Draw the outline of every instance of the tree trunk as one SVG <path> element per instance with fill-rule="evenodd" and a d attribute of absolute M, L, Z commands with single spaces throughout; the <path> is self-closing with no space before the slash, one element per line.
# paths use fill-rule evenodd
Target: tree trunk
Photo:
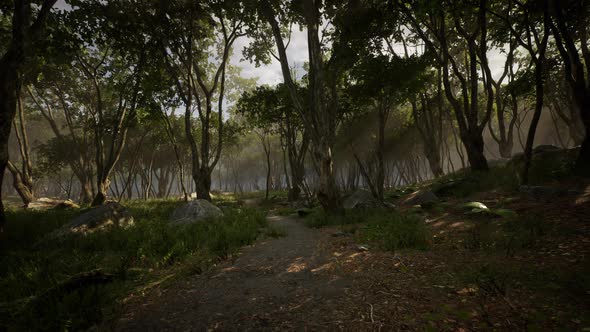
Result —
<path fill-rule="evenodd" d="M 90 181 L 90 178 L 83 178 L 80 182 L 81 189 L 80 194 L 80 202 L 84 204 L 86 204 L 91 203 L 94 195 L 92 189 L 92 185 Z"/>
<path fill-rule="evenodd" d="M 489 169 L 484 153 L 484 142 L 481 132 L 470 132 L 463 135 L 461 135 L 462 140 L 466 150 L 468 159 L 472 171 L 485 171 Z"/>
<path fill-rule="evenodd" d="M 377 156 L 377 167 L 376 182 L 377 200 L 378 198 L 382 203 L 384 199 L 385 169 L 384 161 L 385 143 L 385 129 L 388 117 L 388 111 L 383 105 L 382 108 L 379 112 L 379 131 L 378 135 Z"/>
<path fill-rule="evenodd" d="M 529 182 L 529 170 L 532 162 L 534 142 L 537 126 L 539 122 L 543 108 L 544 100 L 545 51 L 548 43 L 549 29 L 549 20 L 547 3 L 545 0 L 544 17 L 544 36 L 541 42 L 537 42 L 537 46 L 538 50 L 536 56 L 534 51 L 528 50 L 534 60 L 535 70 L 535 86 L 536 100 L 534 114 L 529 128 L 524 153 L 524 166 L 522 172 L 522 184 L 527 185 Z"/>
<path fill-rule="evenodd" d="M 91 206 L 98 206 L 103 204 L 106 202 L 108 193 L 108 189 L 110 184 L 107 178 L 105 180 L 98 182 L 97 185 L 98 185 L 97 192 L 92 202 Z"/>
<path fill-rule="evenodd" d="M 535 64 L 535 79 L 536 99 L 535 108 L 528 133 L 524 153 L 524 166 L 522 172 L 522 184 L 529 184 L 529 171 L 531 164 L 536 131 L 542 112 L 544 100 L 544 72 L 543 74 L 544 66 L 544 55 L 538 59 Z"/>
<path fill-rule="evenodd" d="M 431 171 L 434 176 L 435 177 L 439 177 L 445 174 L 444 173 L 441 163 L 439 152 L 435 151 L 431 151 L 434 150 L 427 144 L 425 144 L 424 151 L 425 156 L 427 160 Z"/>
<path fill-rule="evenodd" d="M 269 199 L 269 193 L 272 182 L 271 177 L 271 168 L 270 151 L 265 151 L 266 163 L 267 172 L 266 175 L 265 197 L 265 201 Z"/>
<path fill-rule="evenodd" d="M 31 187 L 26 184 L 17 168 L 9 161 L 7 164 L 7 167 L 11 173 L 13 177 L 13 185 L 15 189 L 20 197 L 25 207 L 28 207 L 28 204 L 33 201 L 33 193 Z"/>
<path fill-rule="evenodd" d="M 299 175 L 292 171 L 291 182 L 291 187 L 289 188 L 288 195 L 288 199 L 291 203 L 292 202 L 299 200 L 301 196 L 301 189 L 303 185 L 303 176 Z"/>
<path fill-rule="evenodd" d="M 333 167 L 332 150 L 330 146 L 324 142 L 320 146 L 316 147 L 314 152 L 316 160 L 320 162 L 319 186 L 317 196 L 320 203 L 326 212 L 338 215 L 344 214 L 344 212 L 340 198 L 339 190 L 336 183 Z"/>
<path fill-rule="evenodd" d="M 17 74 L 15 69 L 7 68 L 4 70 L 0 70 L 0 234 L 3 230 L 3 227 L 6 221 L 4 211 L 4 207 L 2 201 L 2 196 L 1 185 L 3 181 L 5 170 L 9 160 L 8 143 L 14 117 L 16 113 L 16 105 L 17 97 L 16 93 L 17 89 Z"/>
<path fill-rule="evenodd" d="M 7 52 L 0 58 L 0 233 L 2 233 L 4 225 L 6 221 L 2 199 L 1 187 L 6 167 L 9 159 L 8 148 L 8 142 L 14 117 L 16 112 L 17 94 L 19 83 L 19 73 L 28 57 L 32 56 L 35 50 L 36 41 L 41 38 L 41 33 L 44 27 L 46 19 L 51 9 L 57 0 L 44 0 L 32 24 L 29 17 L 31 9 L 31 5 L 29 1 L 20 1 L 14 1 L 14 13 L 12 19 L 12 37 L 9 44 Z"/>
<path fill-rule="evenodd" d="M 211 171 L 205 168 L 200 168 L 197 174 L 193 174 L 193 178 L 195 183 L 196 188 L 195 189 L 198 199 L 204 199 L 208 201 L 211 201 L 210 191 L 211 187 Z"/>
<path fill-rule="evenodd" d="M 578 157 L 576 163 L 576 173 L 588 175 L 590 172 L 590 96 L 587 96 L 581 106 L 583 108 L 580 111 L 582 117 L 582 121 L 586 130 L 585 136 L 583 141 L 581 145 L 581 149 Z"/>

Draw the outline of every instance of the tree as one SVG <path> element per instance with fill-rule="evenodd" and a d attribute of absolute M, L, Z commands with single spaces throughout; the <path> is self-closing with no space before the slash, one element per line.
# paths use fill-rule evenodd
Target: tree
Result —
<path fill-rule="evenodd" d="M 1 9 L 2 13 L 12 14 L 12 35 L 9 39 L 9 45 L 0 58 L 0 188 L 3 181 L 5 170 L 9 159 L 8 152 L 8 141 L 16 111 L 17 100 L 23 83 L 21 79 L 27 69 L 26 62 L 33 58 L 37 49 L 39 40 L 45 37 L 44 28 L 51 9 L 57 0 L 44 0 L 36 13 L 34 13 L 30 1 L 24 0 L 14 0 L 12 8 L 4 5 Z M 5 221 L 4 207 L 0 192 L 0 232 L 2 232 Z"/>
<path fill-rule="evenodd" d="M 515 59 L 515 51 L 517 44 L 513 37 L 509 37 L 507 54 L 503 72 L 499 79 L 495 80 L 492 76 L 490 79 L 495 91 L 495 113 L 496 117 L 497 131 L 492 127 L 493 121 L 488 122 L 490 134 L 498 145 L 500 156 L 503 158 L 511 158 L 514 142 L 514 131 L 518 117 L 518 107 L 515 96 L 509 93 L 504 93 L 503 82 L 508 77 L 508 86 L 514 81 L 515 77 L 514 67 Z M 507 113 L 510 119 L 506 124 Z"/>
<path fill-rule="evenodd" d="M 49 124 L 55 138 L 55 142 L 48 142 L 43 150 L 50 160 L 58 164 L 62 160 L 64 166 L 69 166 L 80 183 L 80 193 L 79 198 L 82 203 L 90 204 L 94 196 L 93 182 L 94 166 L 91 152 L 93 147 L 91 138 L 90 117 L 89 112 L 83 112 L 78 100 L 71 98 L 77 95 L 77 90 L 81 86 L 74 84 L 70 84 L 69 78 L 75 74 L 69 66 L 60 66 L 52 68 L 46 68 L 42 75 L 43 79 L 38 80 L 35 84 L 27 87 L 27 91 L 39 111 Z M 63 151 L 64 147 L 68 151 Z"/>
<path fill-rule="evenodd" d="M 339 119 L 338 90 L 338 85 L 341 72 L 335 68 L 329 68 L 330 59 L 326 61 L 327 55 L 324 51 L 324 46 L 320 40 L 320 28 L 322 21 L 323 8 L 321 1 L 305 0 L 290 9 L 283 3 L 276 3 L 266 0 L 259 3 L 258 10 L 260 16 L 269 27 L 274 40 L 283 76 L 284 83 L 288 90 L 294 107 L 303 121 L 306 131 L 310 136 L 312 144 L 311 153 L 319 169 L 319 185 L 317 197 L 324 210 L 333 214 L 339 214 L 343 213 L 342 203 L 334 172 L 333 155 L 334 140 Z M 309 60 L 308 85 L 309 91 L 308 95 L 309 103 L 305 103 L 304 98 L 299 92 L 292 76 L 286 51 L 287 45 L 284 40 L 283 33 L 279 22 L 288 24 L 295 21 L 301 21 L 307 29 L 307 36 Z M 309 104 L 309 110 L 304 106 Z M 263 36 L 268 34 L 258 33 Z"/>
<path fill-rule="evenodd" d="M 232 47 L 236 39 L 244 35 L 240 3 L 234 1 L 219 3 L 214 1 L 204 4 L 199 3 L 167 2 L 159 15 L 163 30 L 159 32 L 160 49 L 165 58 L 169 74 L 175 79 L 177 92 L 185 105 L 185 135 L 190 144 L 192 159 L 192 174 L 198 198 L 210 200 L 211 175 L 221 156 L 223 137 L 223 110 L 228 62 Z M 191 118 L 195 108 L 198 113 L 200 140 L 195 139 Z M 217 63 L 212 62 L 206 51 L 211 51 L 215 56 Z M 213 130 L 217 132 L 217 144 L 213 145 Z"/>
<path fill-rule="evenodd" d="M 494 94 L 487 54 L 489 40 L 487 23 L 488 19 L 487 10 L 489 1 L 481 0 L 476 3 L 468 3 L 453 0 L 441 2 L 421 0 L 408 2 L 397 1 L 397 7 L 404 15 L 414 34 L 425 42 L 425 52 L 432 55 L 442 69 L 445 95 L 451 105 L 458 123 L 460 137 L 466 150 L 470 165 L 473 170 L 488 170 L 487 160 L 484 155 L 484 142 L 482 134 L 493 110 Z M 484 80 L 484 92 L 486 97 L 485 110 L 482 115 L 480 111 L 480 79 Z M 460 95 L 455 94 L 455 88 L 450 76 L 451 72 L 458 81 Z M 465 48 L 466 54 L 460 50 Z"/>
<path fill-rule="evenodd" d="M 297 114 L 296 114 L 284 85 L 279 85 L 274 88 L 262 86 L 251 92 L 244 92 L 237 105 L 238 112 L 244 115 L 249 125 L 257 129 L 257 133 L 263 142 L 264 148 L 267 153 L 267 166 L 270 171 L 270 159 L 268 158 L 270 151 L 266 142 L 271 133 L 278 133 L 286 149 L 288 164 L 291 171 L 290 175 L 288 199 L 292 201 L 298 200 L 302 191 L 305 172 L 305 159 L 309 145 L 309 137 L 306 133 Z M 303 88 L 299 88 L 299 94 L 303 95 L 305 92 Z M 266 175 L 270 177 L 270 172 Z"/>
<path fill-rule="evenodd" d="M 586 131 L 581 147 L 580 153 L 575 166 L 579 172 L 587 173 L 590 168 L 590 57 L 588 31 L 588 27 L 590 20 L 590 3 L 586 1 L 569 1 L 547 0 L 550 18 L 547 22 L 555 38 L 555 43 L 563 63 L 565 78 L 573 94 L 575 105 L 578 110 Z"/>
<path fill-rule="evenodd" d="M 33 181 L 33 169 L 29 141 L 28 135 L 26 129 L 24 103 L 22 96 L 22 92 L 19 91 L 17 101 L 18 127 L 15 119 L 14 124 L 14 130 L 17 140 L 19 148 L 21 162 L 21 166 L 20 168 L 9 160 L 7 166 L 13 177 L 13 185 L 20 197 L 25 207 L 34 200 Z"/>
<path fill-rule="evenodd" d="M 424 153 L 429 163 L 432 174 L 436 177 L 442 176 L 444 173 L 441 157 L 444 131 L 443 122 L 445 104 L 442 95 L 442 78 L 440 67 L 436 75 L 436 88 L 432 91 L 428 91 L 428 83 L 424 82 L 426 87 L 423 91 L 419 93 L 419 103 L 414 97 L 410 102 L 412 106 L 412 114 L 414 119 L 414 123 L 422 138 Z"/>
<path fill-rule="evenodd" d="M 527 50 L 534 68 L 535 102 L 535 107 L 532 119 L 527 136 L 524 154 L 524 164 L 522 172 L 521 181 L 524 184 L 528 184 L 528 174 L 532 160 L 533 148 L 536 131 L 544 105 L 544 93 L 546 62 L 546 55 L 550 31 L 549 13 L 548 0 L 534 1 L 523 3 L 515 2 L 516 9 L 512 7 L 512 1 L 509 1 L 504 13 L 500 14 L 495 13 L 495 16 L 503 19 L 511 31 L 514 37 L 520 46 Z"/>
<path fill-rule="evenodd" d="M 420 82 L 419 77 L 424 68 L 424 64 L 419 57 L 400 58 L 397 54 L 373 56 L 369 54 L 364 54 L 351 70 L 351 80 L 356 83 L 351 87 L 352 99 L 370 107 L 377 116 L 377 137 L 374 151 L 376 159 L 376 174 L 374 180 L 370 179 L 361 160 L 355 152 L 354 156 L 364 176 L 371 188 L 375 197 L 383 201 L 385 174 L 385 133 L 386 125 L 392 111 L 417 88 L 416 83 Z"/>

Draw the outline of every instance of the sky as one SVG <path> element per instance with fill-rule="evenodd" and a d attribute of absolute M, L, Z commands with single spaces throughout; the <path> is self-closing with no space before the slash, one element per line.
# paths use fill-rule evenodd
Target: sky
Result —
<path fill-rule="evenodd" d="M 255 64 L 243 59 L 242 53 L 242 49 L 250 43 L 249 37 L 242 37 L 235 41 L 234 52 L 231 58 L 231 64 L 242 68 L 242 76 L 249 78 L 258 78 L 258 85 L 275 85 L 282 82 L 283 78 L 280 63 L 273 57 L 271 57 L 272 61 L 269 65 L 262 65 L 257 68 Z M 289 45 L 287 49 L 287 55 L 289 62 L 291 68 L 297 69 L 299 73 L 303 73 L 303 64 L 308 61 L 307 39 L 305 30 L 301 31 L 298 26 L 294 25 Z"/>
<path fill-rule="evenodd" d="M 249 37 L 241 37 L 234 43 L 234 51 L 230 60 L 232 65 L 240 67 L 242 70 L 241 75 L 246 78 L 257 78 L 257 85 L 275 85 L 283 81 L 280 63 L 275 59 L 271 57 L 272 61 L 270 64 L 257 67 L 248 60 L 243 59 L 242 52 L 243 47 L 250 43 Z M 308 61 L 308 56 L 306 30 L 301 30 L 298 25 L 293 25 L 292 30 L 291 39 L 287 51 L 290 67 L 296 69 L 300 77 L 303 73 L 303 64 Z M 489 62 L 494 77 L 498 78 L 502 73 L 505 60 L 505 56 L 501 54 L 498 50 L 492 50 L 489 54 Z M 68 9 L 71 7 L 62 0 L 58 0 L 55 6 L 59 9 Z M 398 51 L 402 52 L 400 44 Z"/>
<path fill-rule="evenodd" d="M 276 59 L 272 58 L 272 62 L 268 65 L 262 65 L 257 68 L 255 64 L 243 59 L 242 52 L 243 47 L 250 43 L 250 38 L 243 37 L 235 41 L 234 52 L 231 58 L 231 64 L 242 68 L 242 75 L 247 78 L 257 78 L 258 85 L 274 85 L 283 82 L 280 64 Z M 298 26 L 294 25 L 292 32 L 291 41 L 287 50 L 287 54 L 291 68 L 296 68 L 301 74 L 303 71 L 303 64 L 308 61 L 308 57 L 306 29 L 300 30 Z M 488 52 L 488 59 L 493 77 L 496 79 L 500 77 L 504 69 L 506 56 L 496 49 L 493 49 Z M 403 48 L 401 44 L 393 47 L 399 54 L 403 54 Z"/>

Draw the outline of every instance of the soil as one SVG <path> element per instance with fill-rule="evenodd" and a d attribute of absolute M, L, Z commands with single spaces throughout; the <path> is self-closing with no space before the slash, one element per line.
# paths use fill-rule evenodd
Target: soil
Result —
<path fill-rule="evenodd" d="M 352 280 L 341 275 L 332 269 L 329 274 L 324 270 L 331 264 L 333 252 L 325 245 L 330 243 L 330 232 L 307 229 L 297 217 L 269 217 L 271 224 L 284 230 L 288 236 L 276 239 L 262 241 L 253 246 L 244 248 L 236 260 L 223 263 L 212 272 L 194 277 L 166 290 L 151 293 L 139 307 L 133 307 L 118 324 L 117 329 L 142 331 L 183 330 L 256 330 L 270 328 L 281 330 L 302 326 L 319 327 L 339 318 L 325 315 L 325 309 L 331 314 L 347 301 L 347 291 L 352 285 Z M 320 309 L 318 317 L 325 316 L 319 321 L 311 322 L 308 315 Z"/>
<path fill-rule="evenodd" d="M 588 278 L 590 247 L 590 185 L 583 195 L 546 202 L 539 202 L 522 197 L 506 206 L 523 214 L 534 211 L 555 225 L 572 231 L 543 238 L 542 242 L 515 252 L 494 251 L 464 246 L 478 220 L 471 220 L 462 213 L 449 210 L 444 213 L 427 215 L 426 220 L 434 235 L 432 249 L 424 251 L 408 250 L 392 253 L 359 246 L 356 237 L 346 232 L 357 226 L 316 229 L 307 228 L 297 216 L 269 216 L 271 223 L 287 232 L 285 237 L 261 241 L 243 249 L 235 259 L 223 262 L 211 271 L 189 277 L 165 287 L 157 287 L 145 295 L 133 298 L 125 305 L 123 317 L 111 328 L 128 331 L 283 331 L 287 330 L 402 331 L 471 331 L 584 330 L 590 327 L 590 292 Z M 490 193 L 480 199 L 497 200 L 501 194 Z"/>

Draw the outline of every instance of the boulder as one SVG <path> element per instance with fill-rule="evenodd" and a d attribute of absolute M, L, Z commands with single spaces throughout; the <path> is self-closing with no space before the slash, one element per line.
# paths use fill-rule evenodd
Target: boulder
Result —
<path fill-rule="evenodd" d="M 533 148 L 533 152 L 536 154 L 550 152 L 554 152 L 563 150 L 561 148 L 554 145 L 540 145 Z"/>
<path fill-rule="evenodd" d="M 563 149 L 553 145 L 540 145 L 533 148 L 533 158 L 537 160 L 547 157 L 553 158 L 553 157 L 562 153 Z M 510 160 L 510 163 L 521 163 L 524 159 L 524 152 L 519 152 L 514 154 Z M 564 156 L 560 156 L 560 159 L 563 159 Z"/>
<path fill-rule="evenodd" d="M 51 237 L 57 237 L 72 233 L 87 234 L 112 228 L 113 227 L 122 227 L 124 228 L 133 225 L 134 221 L 133 217 L 127 209 L 118 203 L 110 201 L 103 205 L 92 208 L 84 212 L 75 218 L 69 223 L 63 226 L 57 230 L 51 233 Z"/>
<path fill-rule="evenodd" d="M 342 206 L 346 209 L 365 208 L 371 208 L 380 207 L 381 203 L 376 199 L 373 196 L 370 191 L 362 190 L 357 190 L 352 194 L 345 199 Z"/>
<path fill-rule="evenodd" d="M 28 209 L 37 210 L 60 209 L 77 209 L 81 207 L 69 199 L 65 200 L 60 200 L 43 197 L 36 200 L 36 201 L 29 203 L 27 207 Z"/>
<path fill-rule="evenodd" d="M 204 220 L 216 218 L 223 216 L 223 212 L 216 206 L 206 200 L 201 199 L 197 199 L 185 203 L 174 210 L 170 217 L 170 222 L 179 224 L 199 222 Z"/>
<path fill-rule="evenodd" d="M 424 191 L 420 190 L 413 193 L 403 200 L 402 204 L 411 206 L 418 205 L 422 206 L 425 205 L 431 205 L 435 203 L 440 202 L 438 196 L 431 191 Z"/>
<path fill-rule="evenodd" d="M 523 185 L 519 187 L 519 191 L 524 194 L 536 200 L 547 200 L 549 201 L 560 198 L 565 196 L 576 195 L 580 194 L 579 191 L 553 187 L 545 186 L 537 186 Z"/>
<path fill-rule="evenodd" d="M 488 160 L 488 166 L 491 167 L 503 167 L 507 165 L 510 161 L 510 159 L 506 158 L 502 158 L 498 159 Z"/>
<path fill-rule="evenodd" d="M 67 199 L 55 205 L 53 209 L 63 210 L 72 209 L 78 209 L 81 207 L 70 199 Z"/>

